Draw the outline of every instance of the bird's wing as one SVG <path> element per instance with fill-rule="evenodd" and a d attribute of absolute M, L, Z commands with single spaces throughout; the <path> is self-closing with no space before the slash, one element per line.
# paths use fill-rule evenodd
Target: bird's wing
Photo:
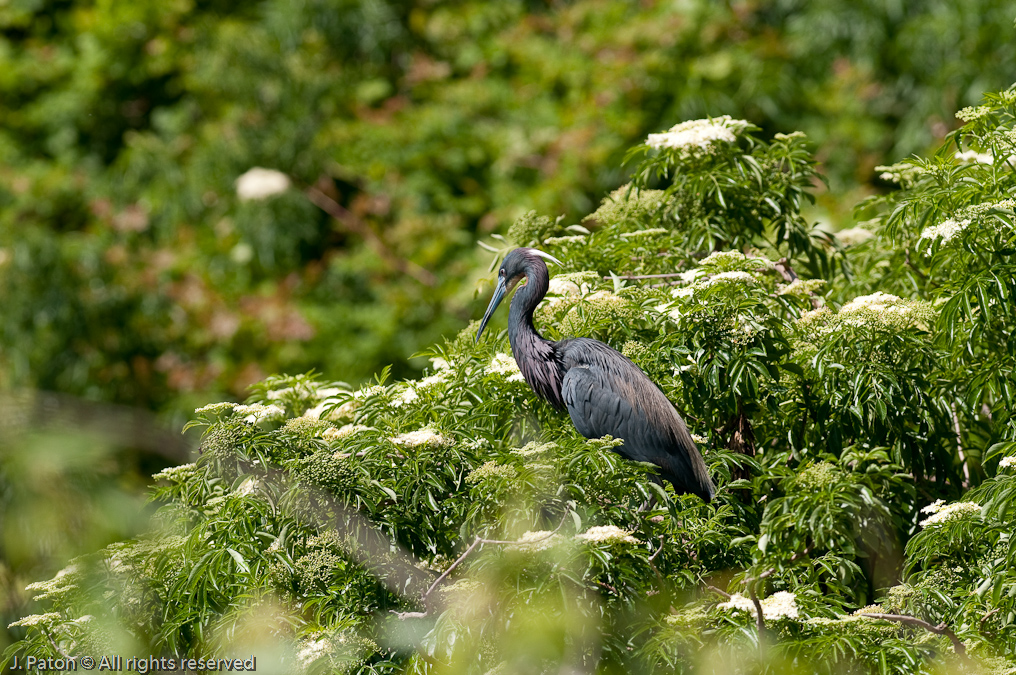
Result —
<path fill-rule="evenodd" d="M 625 441 L 619 452 L 630 459 L 660 465 L 664 477 L 672 482 L 678 491 L 697 494 L 708 500 L 712 497 L 714 490 L 703 460 L 682 419 L 664 394 L 640 369 L 619 353 L 599 343 L 595 343 L 595 352 L 568 368 L 562 383 L 562 396 L 574 425 L 585 437 L 596 438 L 608 434 Z"/>

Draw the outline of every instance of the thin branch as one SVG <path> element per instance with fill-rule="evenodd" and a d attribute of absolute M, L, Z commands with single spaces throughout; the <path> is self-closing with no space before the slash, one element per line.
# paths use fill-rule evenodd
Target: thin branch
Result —
<path fill-rule="evenodd" d="M 497 540 L 487 539 L 477 536 L 472 544 L 438 577 L 422 596 L 421 601 L 425 607 L 429 597 L 439 584 L 447 578 L 454 569 L 458 566 L 479 546 L 485 544 L 516 544 L 520 542 L 513 540 Z M 530 540 L 526 542 L 527 545 L 544 541 L 552 537 L 563 525 L 572 510 L 566 508 L 561 520 L 556 528 L 539 538 Z M 427 615 L 426 611 L 419 617 L 413 618 L 420 618 Z"/>
<path fill-rule="evenodd" d="M 905 615 L 877 613 L 869 613 L 865 612 L 858 615 L 862 616 L 866 616 L 877 619 L 897 622 L 906 625 L 914 626 L 922 628 L 932 633 L 940 635 L 945 635 L 952 643 L 954 650 L 961 656 L 966 657 L 966 651 L 965 647 L 952 630 L 944 622 L 936 626 L 916 617 Z"/>
<path fill-rule="evenodd" d="M 988 612 L 979 620 L 979 624 L 983 630 L 984 622 L 992 616 L 1000 611 L 1000 608 L 994 608 Z"/>
<path fill-rule="evenodd" d="M 611 585 L 604 582 L 596 581 L 595 583 L 600 586 L 610 591 L 616 595 L 620 595 L 616 588 Z"/>
<path fill-rule="evenodd" d="M 718 594 L 725 598 L 725 599 L 730 600 L 732 596 L 724 591 L 716 587 L 708 584 L 705 588 Z"/>
<path fill-rule="evenodd" d="M 316 187 L 311 186 L 306 189 L 305 193 L 312 203 L 319 207 L 345 228 L 362 237 L 371 248 L 389 264 L 402 273 L 410 275 L 422 284 L 433 287 L 437 281 L 435 276 L 430 272 L 410 261 L 397 256 L 382 240 L 369 225 Z"/>
<path fill-rule="evenodd" d="M 440 583 L 449 576 L 449 575 L 459 564 L 463 562 L 470 553 L 484 541 L 478 535 L 474 541 L 459 558 L 454 561 L 451 566 L 440 575 L 427 590 L 422 597 L 422 601 L 425 605 L 429 596 Z"/>
<path fill-rule="evenodd" d="M 763 644 L 766 632 L 766 629 L 763 609 L 755 591 L 752 587 L 750 590 L 750 596 L 756 611 L 756 621 L 758 636 L 758 643 L 760 651 L 763 649 Z"/>
<path fill-rule="evenodd" d="M 61 649 L 51 634 L 49 630 L 42 628 L 41 631 L 46 636 L 54 650 L 59 654 L 65 659 L 71 658 L 68 654 Z"/>
<path fill-rule="evenodd" d="M 961 428 L 955 403 L 950 403 L 952 420 L 954 427 L 954 432 L 956 436 L 958 454 L 960 459 L 964 477 L 962 485 L 963 489 L 968 489 L 970 485 L 970 473 L 963 447 L 962 441 Z"/>
<path fill-rule="evenodd" d="M 616 278 L 626 280 L 634 280 L 655 279 L 672 278 L 681 276 L 685 273 L 664 273 L 660 274 L 636 275 L 617 275 Z M 610 280 L 614 278 L 610 276 L 603 276 L 603 280 Z"/>

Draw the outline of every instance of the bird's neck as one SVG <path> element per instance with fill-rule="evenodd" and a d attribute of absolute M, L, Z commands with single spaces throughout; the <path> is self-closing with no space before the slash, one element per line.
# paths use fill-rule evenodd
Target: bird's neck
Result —
<path fill-rule="evenodd" d="M 517 359 L 526 353 L 526 348 L 533 344 L 550 342 L 539 334 L 533 323 L 533 315 L 536 308 L 545 295 L 549 287 L 549 281 L 547 273 L 541 274 L 534 270 L 527 270 L 525 285 L 518 288 L 511 300 L 510 305 L 508 323 L 508 332 L 510 344 Z"/>
<path fill-rule="evenodd" d="M 561 383 L 562 375 L 553 342 L 540 335 L 533 323 L 533 312 L 547 292 L 549 285 L 548 276 L 544 268 L 542 275 L 537 269 L 527 274 L 527 284 L 516 291 L 511 301 L 508 322 L 508 335 L 513 354 L 523 376 L 534 392 L 558 408 L 563 408 L 563 402 L 561 398 Z"/>

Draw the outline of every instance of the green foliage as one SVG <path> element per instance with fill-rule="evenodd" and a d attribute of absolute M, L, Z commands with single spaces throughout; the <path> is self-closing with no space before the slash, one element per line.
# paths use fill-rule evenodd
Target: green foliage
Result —
<path fill-rule="evenodd" d="M 389 362 L 399 377 L 419 374 L 412 353 L 461 327 L 474 308 L 467 306 L 477 238 L 517 222 L 509 237 L 517 244 L 585 234 L 577 220 L 626 180 L 619 161 L 628 147 L 673 121 L 727 113 L 760 126 L 752 154 L 724 155 L 732 164 L 690 177 L 668 173 L 666 218 L 693 224 L 676 239 L 699 251 L 710 237 L 723 249 L 763 234 L 795 255 L 817 253 L 798 213 L 813 171 L 793 130 L 802 129 L 823 148 L 822 161 L 835 189 L 818 197 L 834 222 L 844 212 L 842 188 L 872 181 L 871 167 L 925 148 L 952 128 L 951 110 L 976 103 L 981 91 L 1004 86 L 1014 69 L 1010 7 L 997 0 L 890 4 L 866 2 L 656 3 L 586 0 L 551 5 L 516 0 L 439 3 L 378 0 L 267 1 L 256 6 L 143 0 L 126 4 L 37 1 L 0 6 L 0 286 L 5 302 L 0 334 L 0 383 L 55 391 L 182 412 L 209 398 L 237 397 L 268 372 L 319 370 L 359 382 Z M 646 217 L 664 195 L 647 191 L 614 214 L 607 205 L 596 213 L 651 249 L 660 224 Z M 240 197 L 238 180 L 256 166 L 284 173 L 290 187 L 259 200 Z M 743 226 L 723 230 L 722 211 L 745 215 Z"/>
<path fill-rule="evenodd" d="M 389 381 L 388 371 L 360 389 L 312 375 L 273 377 L 254 387 L 246 404 L 218 403 L 200 407 L 192 424 L 203 429 L 202 454 L 195 463 L 161 472 L 151 497 L 160 507 L 151 533 L 79 558 L 56 578 L 33 586 L 47 611 L 13 625 L 26 633 L 4 656 L 83 654 L 98 643 L 178 656 L 226 655 L 246 643 L 286 671 L 385 673 L 559 672 L 563 667 L 600 672 L 971 672 L 1014 668 L 1016 430 L 998 374 L 974 376 L 983 361 L 1005 368 L 1005 341 L 982 342 L 1010 331 L 1005 282 L 978 294 L 937 256 L 962 257 L 965 274 L 981 275 L 1006 264 L 1013 168 L 997 153 L 990 164 L 966 164 L 947 152 L 894 169 L 909 176 L 903 189 L 867 204 L 870 233 L 840 242 L 820 234 L 800 212 L 815 177 L 813 160 L 797 134 L 765 142 L 745 123 L 727 118 L 690 123 L 630 154 L 645 156 L 633 186 L 612 193 L 595 213 L 563 235 L 552 220 L 529 213 L 515 224 L 510 237 L 535 243 L 562 260 L 535 321 L 548 336 L 596 336 L 628 354 L 652 376 L 685 417 L 720 488 L 713 503 L 674 494 L 653 481 L 654 466 L 627 461 L 614 452 L 618 439 L 581 439 L 567 418 L 531 394 L 494 323 L 486 339 L 474 344 L 475 325 L 428 351 L 432 366 L 421 378 Z M 983 150 L 1013 133 L 1012 96 L 994 95 L 951 140 Z M 946 247 L 942 217 L 956 219 L 957 208 L 970 215 L 960 248 Z M 906 625 L 869 614 L 905 615 Z M 638 183 L 660 178 L 661 191 Z"/>

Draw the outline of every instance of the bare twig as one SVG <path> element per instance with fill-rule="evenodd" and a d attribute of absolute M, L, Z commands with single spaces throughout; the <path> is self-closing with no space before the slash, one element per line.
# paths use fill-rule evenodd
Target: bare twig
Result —
<path fill-rule="evenodd" d="M 616 595 L 620 595 L 616 588 L 611 585 L 604 582 L 596 581 L 597 585 L 598 585 L 610 591 Z"/>
<path fill-rule="evenodd" d="M 634 280 L 657 279 L 680 277 L 683 273 L 663 273 L 661 274 L 633 275 L 617 275 L 616 278 L 626 280 Z M 615 277 L 607 276 L 603 276 L 603 280 L 610 280 Z"/>
<path fill-rule="evenodd" d="M 763 643 L 765 638 L 766 630 L 763 609 L 755 591 L 752 587 L 750 590 L 750 596 L 756 611 L 756 621 L 758 636 L 758 643 L 760 651 L 763 650 Z"/>
<path fill-rule="evenodd" d="M 438 577 L 422 596 L 421 601 L 425 606 L 430 595 L 438 586 L 443 581 L 448 577 L 453 570 L 457 567 L 479 546 L 485 544 L 517 544 L 519 541 L 509 540 L 497 540 L 487 539 L 477 536 L 472 544 Z M 532 544 L 547 540 L 555 534 L 562 527 L 570 512 L 570 509 L 566 509 L 563 516 L 557 527 L 552 531 L 541 537 L 526 542 L 526 544 Z M 422 616 L 427 616 L 424 612 Z"/>
<path fill-rule="evenodd" d="M 453 570 L 474 550 L 484 541 L 481 537 L 477 536 L 474 541 L 459 558 L 456 559 L 433 583 L 422 596 L 422 602 L 426 605 L 427 600 L 430 595 L 441 582 L 448 577 Z"/>
<path fill-rule="evenodd" d="M 919 618 L 907 615 L 876 613 L 869 613 L 865 612 L 858 615 L 884 620 L 897 622 L 906 625 L 916 626 L 924 629 L 932 633 L 948 637 L 951 642 L 956 653 L 966 658 L 966 651 L 965 647 L 952 630 L 944 623 L 935 626 Z"/>
<path fill-rule="evenodd" d="M 1000 608 L 994 608 L 985 614 L 979 621 L 979 625 L 983 628 L 984 623 L 992 616 L 1000 611 Z"/>
<path fill-rule="evenodd" d="M 402 273 L 408 274 L 424 285 L 431 286 L 436 285 L 436 277 L 430 272 L 410 261 L 397 256 L 382 240 L 372 228 L 353 213 L 316 187 L 310 185 L 305 192 L 310 201 L 327 213 L 335 220 L 348 230 L 360 236 L 390 265 Z"/>
<path fill-rule="evenodd" d="M 718 594 L 725 598 L 725 599 L 730 600 L 732 596 L 724 591 L 716 587 L 708 584 L 705 588 Z"/>
<path fill-rule="evenodd" d="M 50 643 L 54 650 L 64 658 L 67 659 L 71 658 L 64 650 L 60 648 L 60 647 L 51 634 L 49 630 L 43 628 L 41 632 L 45 635 Z"/>

